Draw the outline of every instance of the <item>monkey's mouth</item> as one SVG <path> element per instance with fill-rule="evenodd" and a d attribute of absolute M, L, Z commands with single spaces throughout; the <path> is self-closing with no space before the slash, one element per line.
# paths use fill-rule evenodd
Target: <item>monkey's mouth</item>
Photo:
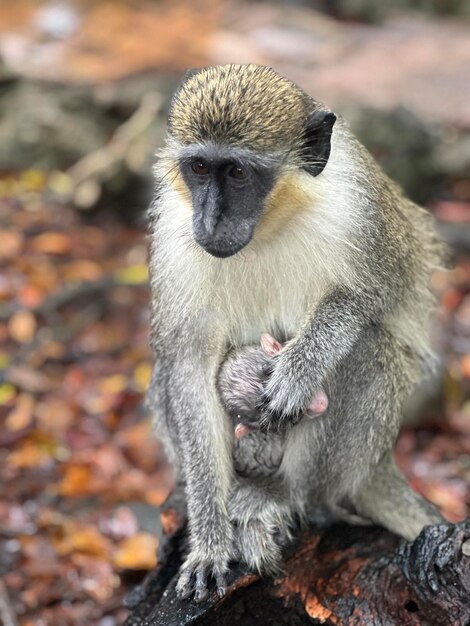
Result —
<path fill-rule="evenodd" d="M 220 241 L 209 241 L 194 237 L 195 241 L 209 254 L 217 258 L 227 258 L 233 256 L 243 249 L 249 242 L 239 242 L 222 240 Z"/>

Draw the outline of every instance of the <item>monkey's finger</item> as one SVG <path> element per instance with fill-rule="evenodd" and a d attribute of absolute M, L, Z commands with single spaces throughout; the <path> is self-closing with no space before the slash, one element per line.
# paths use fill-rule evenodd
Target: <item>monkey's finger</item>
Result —
<path fill-rule="evenodd" d="M 254 430 L 250 426 L 245 424 L 240 423 L 238 424 L 237 424 L 234 431 L 236 441 L 242 438 L 253 431 Z"/>
<path fill-rule="evenodd" d="M 219 597 L 220 598 L 221 598 L 225 595 L 227 590 L 227 586 L 226 577 L 224 573 L 215 573 L 214 576 L 216 581 L 217 593 Z"/>
<path fill-rule="evenodd" d="M 206 566 L 199 566 L 196 571 L 196 579 L 194 589 L 194 598 L 196 602 L 202 602 L 206 600 L 208 596 L 207 579 L 207 573 L 208 571 Z"/>
<path fill-rule="evenodd" d="M 193 589 L 192 588 L 191 582 L 193 571 L 193 567 L 187 567 L 181 571 L 179 577 L 176 589 L 177 596 L 181 599 L 187 599 L 191 594 Z"/>

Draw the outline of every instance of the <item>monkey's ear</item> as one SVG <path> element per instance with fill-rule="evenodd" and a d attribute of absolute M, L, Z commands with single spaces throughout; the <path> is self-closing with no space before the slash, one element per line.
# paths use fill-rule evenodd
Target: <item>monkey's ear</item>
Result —
<path fill-rule="evenodd" d="M 308 120 L 305 131 L 305 138 L 302 153 L 304 162 L 303 167 L 310 175 L 316 176 L 322 172 L 328 161 L 331 149 L 331 137 L 336 118 L 334 113 L 321 110 L 317 110 L 311 114 Z"/>

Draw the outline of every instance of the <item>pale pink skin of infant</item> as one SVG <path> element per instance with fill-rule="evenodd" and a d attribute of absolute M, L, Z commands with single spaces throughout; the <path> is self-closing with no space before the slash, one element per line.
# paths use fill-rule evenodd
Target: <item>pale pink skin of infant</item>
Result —
<path fill-rule="evenodd" d="M 321 390 L 315 394 L 308 406 L 306 412 L 306 416 L 312 418 L 320 416 L 326 411 L 329 402 L 327 396 L 324 391 Z M 260 342 L 263 350 L 268 356 L 275 356 L 281 351 L 282 347 L 281 343 L 267 333 L 262 333 Z M 239 422 L 235 428 L 235 437 L 237 440 L 254 431 L 254 429 L 249 426 Z"/>

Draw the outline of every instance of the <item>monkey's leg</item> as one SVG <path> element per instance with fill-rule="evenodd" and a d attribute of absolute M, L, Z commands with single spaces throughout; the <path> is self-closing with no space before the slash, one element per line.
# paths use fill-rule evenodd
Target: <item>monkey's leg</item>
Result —
<path fill-rule="evenodd" d="M 396 466 L 391 455 L 387 455 L 376 467 L 367 483 L 361 487 L 351 500 L 357 512 L 361 515 L 409 540 L 414 540 L 422 530 L 424 526 L 444 522 L 443 518 L 434 506 L 417 493 L 413 491 L 400 471 Z"/>
<path fill-rule="evenodd" d="M 436 509 L 422 497 L 411 489 L 393 461 L 392 452 L 402 418 L 403 405 L 419 377 L 420 368 L 417 359 L 410 350 L 400 344 L 391 333 L 379 327 L 372 327 L 363 333 L 349 357 L 342 362 L 334 379 L 331 392 L 333 400 L 332 426 L 336 426 L 335 436 L 336 442 L 329 461 L 329 474 L 333 484 L 326 484 L 326 493 L 339 506 L 348 501 L 352 503 L 354 511 L 361 516 L 371 520 L 408 539 L 414 539 L 425 525 L 443 520 Z"/>
<path fill-rule="evenodd" d="M 189 552 L 180 572 L 176 593 L 183 599 L 193 594 L 196 601 L 203 601 L 208 596 L 208 582 L 214 578 L 219 596 L 224 594 L 226 586 L 225 577 L 232 554 L 233 542 L 233 530 L 227 514 L 227 502 L 232 476 L 233 467 L 231 455 L 232 433 L 228 420 L 220 404 L 215 387 L 215 381 L 218 364 L 217 349 L 212 342 L 210 355 L 199 345 L 193 348 L 193 341 L 176 353 L 160 345 L 159 353 L 164 362 L 166 373 L 166 387 L 165 391 L 167 415 L 166 422 L 172 444 L 177 446 L 178 465 L 185 484 L 188 516 L 189 542 Z"/>

